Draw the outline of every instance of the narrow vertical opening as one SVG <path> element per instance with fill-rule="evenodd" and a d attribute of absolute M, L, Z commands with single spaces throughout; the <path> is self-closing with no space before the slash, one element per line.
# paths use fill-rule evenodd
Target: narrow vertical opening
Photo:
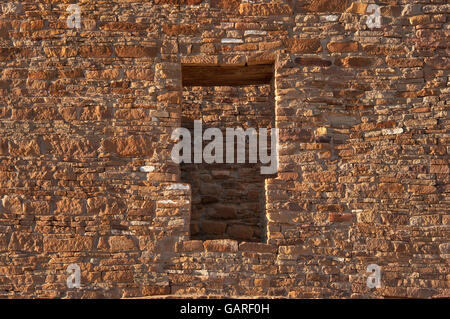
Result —
<path fill-rule="evenodd" d="M 261 242 L 265 241 L 266 225 L 266 216 L 265 179 L 274 176 L 261 174 L 261 163 L 258 156 L 257 163 L 251 163 L 249 158 L 250 138 L 245 138 L 245 163 L 237 163 L 237 152 L 238 144 L 235 138 L 233 148 L 234 158 L 233 163 L 226 163 L 226 129 L 242 128 L 243 130 L 254 129 L 257 134 L 258 148 L 260 139 L 260 129 L 270 129 L 275 127 L 273 76 L 273 65 L 260 65 L 256 66 L 182 66 L 183 84 L 182 117 L 182 127 L 191 131 L 191 158 L 194 159 L 194 121 L 201 120 L 202 134 L 209 128 L 219 129 L 223 137 L 223 163 L 206 163 L 204 159 L 199 163 L 180 163 L 182 181 L 191 185 L 192 193 L 190 227 L 191 239 L 234 239 L 240 241 L 248 241 Z M 202 151 L 212 141 L 203 140 Z M 266 140 L 270 147 L 270 133 Z"/>

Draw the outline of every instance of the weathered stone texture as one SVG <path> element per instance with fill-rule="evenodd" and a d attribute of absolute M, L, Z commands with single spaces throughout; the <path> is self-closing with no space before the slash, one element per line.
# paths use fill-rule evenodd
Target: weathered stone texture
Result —
<path fill-rule="evenodd" d="M 382 27 L 371 29 L 366 25 L 368 1 L 326 0 L 286 1 L 159 0 L 81 1 L 81 29 L 69 29 L 66 22 L 68 1 L 3 1 L 0 7 L 0 297 L 9 298 L 112 298 L 176 294 L 275 296 L 295 298 L 357 298 L 400 297 L 422 298 L 449 297 L 449 229 L 450 225 L 449 186 L 449 59 L 448 0 L 379 1 Z M 182 123 L 183 105 L 223 105 L 220 114 L 211 108 L 206 115 L 212 125 L 226 119 L 227 111 L 233 114 L 228 123 L 252 126 L 266 125 L 263 109 L 268 96 L 256 88 L 183 89 L 180 63 L 191 65 L 246 65 L 274 64 L 272 121 L 280 131 L 279 173 L 262 179 L 251 166 L 246 175 L 264 183 L 264 196 L 248 188 L 246 201 L 237 200 L 243 187 L 235 187 L 234 202 L 213 203 L 205 228 L 216 235 L 203 241 L 191 239 L 190 225 L 202 224 L 196 218 L 196 209 L 206 208 L 208 199 L 223 197 L 222 190 L 231 191 L 233 183 L 215 189 L 220 180 L 243 182 L 222 168 L 205 171 L 203 183 L 184 183 L 181 168 L 170 159 L 172 130 Z M 67 289 L 67 267 L 74 262 L 80 266 L 82 275 L 81 289 Z M 369 264 L 378 264 L 382 269 L 381 288 L 369 289 L 366 284 Z M 262 209 L 262 219 L 249 225 L 241 212 Z M 206 202 L 199 206 L 197 195 L 203 188 Z"/>

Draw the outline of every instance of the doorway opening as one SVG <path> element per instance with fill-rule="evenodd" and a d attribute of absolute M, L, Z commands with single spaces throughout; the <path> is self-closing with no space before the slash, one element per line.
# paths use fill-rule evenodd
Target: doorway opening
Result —
<path fill-rule="evenodd" d="M 275 176 L 260 174 L 261 162 L 249 163 L 249 144 L 247 139 L 245 145 L 246 163 L 226 163 L 226 148 L 224 144 L 224 163 L 180 163 L 182 181 L 190 184 L 192 193 L 190 227 L 191 239 L 205 240 L 210 239 L 231 239 L 242 241 L 262 242 L 266 240 L 265 187 L 265 179 Z M 206 66 L 182 65 L 183 92 L 182 105 L 182 127 L 190 130 L 192 138 L 194 134 L 194 120 L 201 120 L 203 132 L 208 128 L 218 128 L 222 133 L 225 144 L 226 128 L 255 129 L 257 133 L 262 127 L 269 130 L 275 127 L 275 107 L 273 83 L 273 64 L 250 66 Z M 203 149 L 210 141 L 203 141 Z M 269 154 L 271 136 L 268 137 Z M 237 153 L 235 147 L 234 152 L 235 158 Z M 192 143 L 192 153 L 194 148 Z"/>

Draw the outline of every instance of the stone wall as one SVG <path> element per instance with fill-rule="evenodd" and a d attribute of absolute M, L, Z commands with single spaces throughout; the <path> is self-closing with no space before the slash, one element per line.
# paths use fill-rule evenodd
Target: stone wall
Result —
<path fill-rule="evenodd" d="M 1 1 L 0 19 L 0 297 L 123 297 L 176 294 L 302 297 L 449 297 L 449 224 L 448 15 L 450 8 L 446 0 L 377 1 L 381 14 L 381 26 L 369 29 L 368 1 L 333 0 L 277 1 L 174 0 L 78 1 L 81 12 L 81 29 L 68 28 L 68 1 Z M 251 65 L 274 63 L 275 126 L 280 130 L 279 170 L 276 178 L 266 179 L 265 192 L 266 243 L 253 243 L 230 240 L 190 240 L 191 198 L 190 185 L 182 182 L 179 166 L 170 159 L 172 129 L 181 125 L 183 95 L 181 65 Z M 369 289 L 366 284 L 369 264 L 378 264 L 382 269 L 381 288 Z M 81 269 L 81 289 L 67 289 L 68 265 L 77 264 Z"/>

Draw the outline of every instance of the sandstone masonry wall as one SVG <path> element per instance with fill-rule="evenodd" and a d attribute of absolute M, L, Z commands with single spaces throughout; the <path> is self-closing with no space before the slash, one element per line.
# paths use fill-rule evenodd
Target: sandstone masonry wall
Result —
<path fill-rule="evenodd" d="M 448 70 L 449 5 L 447 0 L 377 0 L 382 15 L 380 28 L 369 29 L 367 25 L 369 0 L 242 1 L 210 0 L 80 0 L 81 29 L 69 29 L 67 24 L 69 0 L 0 2 L 0 297 L 123 297 L 176 294 L 300 297 L 449 297 L 450 257 Z M 280 130 L 280 167 L 277 177 L 265 180 L 267 233 L 265 243 L 238 242 L 233 240 L 191 240 L 189 230 L 192 198 L 190 186 L 182 181 L 179 167 L 170 158 L 172 130 L 181 125 L 182 107 L 181 64 L 204 65 L 246 65 L 274 63 L 275 126 Z M 368 264 L 377 264 L 382 268 L 381 288 L 369 289 L 366 284 Z M 81 289 L 68 289 L 66 268 L 75 262 L 81 269 Z"/>

